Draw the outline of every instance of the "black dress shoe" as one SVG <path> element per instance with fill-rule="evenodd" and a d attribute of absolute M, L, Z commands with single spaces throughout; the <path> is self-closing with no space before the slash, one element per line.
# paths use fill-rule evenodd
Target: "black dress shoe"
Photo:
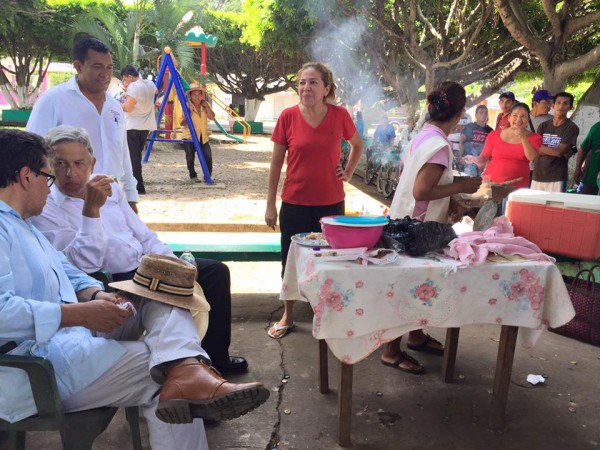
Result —
<path fill-rule="evenodd" d="M 216 368 L 220 373 L 225 374 L 232 374 L 245 372 L 247 370 L 248 366 L 246 359 L 240 356 L 230 356 L 228 360 L 221 361 L 213 360 L 211 365 Z"/>

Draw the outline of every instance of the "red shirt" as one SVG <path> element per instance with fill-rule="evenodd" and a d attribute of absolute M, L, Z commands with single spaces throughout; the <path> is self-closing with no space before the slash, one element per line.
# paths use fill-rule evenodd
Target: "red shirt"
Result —
<path fill-rule="evenodd" d="M 482 151 L 481 156 L 491 158 L 484 172 L 484 175 L 489 175 L 492 182 L 500 183 L 522 177 L 521 181 L 513 185 L 516 187 L 528 187 L 530 178 L 529 161 L 525 155 L 522 143 L 516 144 L 511 144 L 504 141 L 500 138 L 501 130 L 495 130 L 489 133 Z M 535 133 L 530 133 L 528 137 L 529 142 L 537 152 L 542 144 L 542 136 Z"/>
<path fill-rule="evenodd" d="M 509 120 L 510 113 L 501 113 L 497 115 L 495 131 L 496 130 L 501 130 L 509 127 L 510 126 L 509 122 L 508 118 Z"/>
<path fill-rule="evenodd" d="M 356 128 L 347 110 L 342 107 L 327 104 L 328 110 L 322 122 L 315 128 L 308 124 L 303 117 L 298 106 L 285 109 L 279 118 L 272 135 L 272 141 L 287 148 L 287 170 L 282 192 L 282 200 L 287 203 L 310 206 L 322 206 L 335 204 L 341 202 L 345 195 L 342 181 L 336 177 L 336 168 L 339 163 L 341 151 L 341 139 L 350 140 L 356 132 Z"/>

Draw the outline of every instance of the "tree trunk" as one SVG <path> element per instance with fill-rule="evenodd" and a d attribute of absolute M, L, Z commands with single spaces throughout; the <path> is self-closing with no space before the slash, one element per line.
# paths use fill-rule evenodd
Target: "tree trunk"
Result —
<path fill-rule="evenodd" d="M 245 120 L 250 122 L 255 120 L 260 106 L 263 100 L 255 99 L 246 99 L 245 104 L 245 117 L 244 115 Z"/>
<path fill-rule="evenodd" d="M 570 118 L 579 128 L 579 135 L 577 141 L 577 146 L 584 140 L 592 126 L 600 120 L 600 76 L 595 81 L 585 93 L 579 102 L 574 112 Z M 568 183 L 569 186 L 574 186 L 573 174 L 574 172 L 576 157 L 569 158 Z"/>
<path fill-rule="evenodd" d="M 543 88 L 549 91 L 554 94 L 560 92 L 564 90 L 567 82 L 567 79 L 563 77 L 559 77 L 553 67 L 551 67 L 547 64 L 542 64 L 543 74 Z"/>
<path fill-rule="evenodd" d="M 591 127 L 600 120 L 600 77 L 595 80 L 595 81 L 585 93 L 579 102 L 571 118 L 578 126 L 580 130 L 578 141 L 579 144 L 588 133 Z"/>
<path fill-rule="evenodd" d="M 11 94 L 11 89 L 12 87 L 9 82 L 8 84 L 4 84 L 0 85 L 0 90 L 8 104 L 11 106 L 11 109 L 18 109 L 18 105 L 17 104 L 14 100 Z"/>

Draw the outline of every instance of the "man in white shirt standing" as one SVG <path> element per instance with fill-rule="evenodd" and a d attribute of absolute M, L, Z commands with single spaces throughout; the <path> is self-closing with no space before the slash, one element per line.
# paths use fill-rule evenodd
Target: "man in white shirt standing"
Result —
<path fill-rule="evenodd" d="M 33 108 L 26 130 L 43 136 L 49 129 L 63 124 L 84 128 L 90 136 L 97 162 L 96 169 L 98 173 L 103 173 L 117 178 L 122 186 L 130 206 L 137 213 L 138 194 L 136 188 L 137 182 L 133 175 L 127 143 L 125 116 L 119 102 L 110 96 L 107 91 L 111 81 L 113 69 L 112 57 L 107 47 L 97 39 L 85 38 L 78 41 L 73 48 L 73 66 L 78 73 L 66 82 L 50 89 L 42 95 Z"/>
<path fill-rule="evenodd" d="M 132 280 L 144 255 L 155 254 L 174 256 L 173 252 L 140 219 L 127 205 L 120 187 L 108 176 L 98 174 L 92 177 L 95 161 L 87 134 L 84 129 L 67 126 L 52 128 L 45 136 L 51 148 L 50 159 L 57 180 L 50 193 L 42 214 L 31 220 L 56 249 L 63 252 L 69 261 L 87 274 L 103 269 L 112 273 L 114 281 Z M 208 328 L 202 341 L 203 347 L 209 355 L 213 364 L 222 374 L 232 374 L 246 371 L 248 364 L 244 357 L 228 355 L 231 338 L 231 308 L 230 275 L 228 267 L 219 261 L 204 259 L 196 259 L 197 281 L 203 289 L 210 307 Z"/>
<path fill-rule="evenodd" d="M 121 98 L 122 107 L 126 117 L 127 139 L 133 174 L 137 181 L 137 190 L 140 195 L 146 193 L 142 172 L 142 154 L 146 145 L 146 141 L 149 131 L 153 131 L 157 129 L 156 117 L 154 107 L 154 100 L 157 89 L 153 82 L 149 80 L 145 80 L 141 78 L 136 68 L 131 65 L 127 65 L 121 71 L 121 76 L 126 93 Z"/>

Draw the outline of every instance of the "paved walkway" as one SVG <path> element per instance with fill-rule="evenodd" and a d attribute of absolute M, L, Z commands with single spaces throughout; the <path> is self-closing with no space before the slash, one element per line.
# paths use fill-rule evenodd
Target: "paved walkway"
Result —
<path fill-rule="evenodd" d="M 499 435 L 488 431 L 488 415 L 499 334 L 499 326 L 468 326 L 461 330 L 455 384 L 444 384 L 441 380 L 441 358 L 429 355 L 416 355 L 427 366 L 428 374 L 421 376 L 408 375 L 379 364 L 380 350 L 355 366 L 353 408 L 353 448 L 369 450 L 405 449 L 450 450 L 477 449 L 535 450 L 592 449 L 600 447 L 600 349 L 545 331 L 534 349 L 517 348 L 507 410 L 509 429 Z M 211 449 L 297 449 L 324 450 L 335 449 L 337 406 L 337 362 L 330 356 L 330 395 L 321 395 L 317 388 L 317 342 L 311 335 L 312 316 L 309 306 L 301 303 L 297 304 L 296 330 L 283 340 L 275 341 L 265 334 L 269 324 L 280 317 L 282 305 L 278 298 L 280 283 L 280 266 L 278 262 L 250 263 L 229 262 L 233 280 L 233 325 L 232 354 L 244 355 L 250 362 L 250 373 L 231 379 L 238 382 L 261 380 L 271 389 L 271 398 L 261 408 L 237 420 L 206 425 Z M 131 449 L 128 431 L 123 412 L 119 411 L 118 416 L 96 442 L 94 449 Z M 60 449 L 58 434 L 48 433 L 29 433 L 27 450 Z M 377 203 L 357 189 L 352 194 L 351 205 L 378 208 Z M 529 373 L 548 375 L 546 386 L 531 387 L 525 380 Z M 429 329 L 434 338 L 443 339 L 445 330 Z M 148 449 L 147 429 L 142 425 L 144 449 Z"/>
<path fill-rule="evenodd" d="M 459 450 L 468 449 L 536 450 L 591 449 L 600 447 L 600 349 L 548 332 L 544 333 L 535 348 L 528 350 L 517 347 L 508 403 L 508 430 L 501 434 L 490 433 L 487 423 L 499 331 L 496 326 L 468 326 L 461 330 L 455 384 L 444 384 L 441 380 L 441 358 L 422 354 L 416 355 L 428 367 L 428 374 L 421 376 L 410 375 L 385 367 L 379 363 L 380 350 L 355 366 L 353 408 L 353 448 L 366 450 L 427 449 Z M 211 449 L 291 449 L 324 450 L 335 449 L 336 423 L 337 361 L 330 355 L 330 395 L 320 395 L 317 388 L 317 341 L 311 336 L 312 315 L 307 304 L 297 304 L 297 329 L 281 341 L 270 340 L 265 330 L 281 313 L 281 304 L 278 299 L 280 265 L 276 262 L 256 263 L 231 262 L 233 280 L 233 335 L 232 354 L 243 354 L 250 362 L 250 373 L 231 379 L 238 382 L 261 380 L 271 389 L 272 396 L 261 408 L 237 420 L 207 425 L 207 433 Z M 107 431 L 97 439 L 94 449 L 131 449 L 124 413 L 120 410 Z M 27 450 L 60 449 L 58 435 L 54 433 L 29 433 Z M 529 373 L 548 375 L 546 386 L 531 387 L 525 380 Z M 444 337 L 444 330 L 430 329 L 431 333 L 440 340 Z M 147 429 L 142 426 L 144 448 L 148 450 Z"/>

